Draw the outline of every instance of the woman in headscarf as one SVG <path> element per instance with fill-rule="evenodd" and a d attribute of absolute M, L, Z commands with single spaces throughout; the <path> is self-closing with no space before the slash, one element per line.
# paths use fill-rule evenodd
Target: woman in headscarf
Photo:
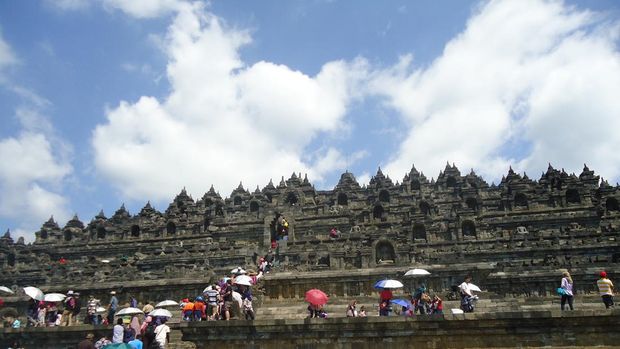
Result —
<path fill-rule="evenodd" d="M 133 316 L 131 320 L 130 326 L 135 332 L 133 333 L 137 334 L 140 334 L 141 332 L 141 326 L 138 316 Z"/>
<path fill-rule="evenodd" d="M 561 297 L 561 310 L 563 311 L 565 308 L 565 304 L 568 303 L 570 310 L 573 310 L 573 297 L 574 299 L 573 290 L 573 281 L 568 271 L 563 272 L 563 277 L 561 281 L 561 288 L 563 291 Z"/>

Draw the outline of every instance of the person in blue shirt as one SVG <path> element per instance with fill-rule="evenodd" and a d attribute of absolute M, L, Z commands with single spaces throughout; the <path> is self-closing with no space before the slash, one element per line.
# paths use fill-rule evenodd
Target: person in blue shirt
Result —
<path fill-rule="evenodd" d="M 135 339 L 132 340 L 127 343 L 129 345 L 134 349 L 143 349 L 143 343 L 141 340 L 141 335 L 139 334 L 137 334 Z"/>
<path fill-rule="evenodd" d="M 108 307 L 108 313 L 107 320 L 108 318 L 108 323 L 113 323 L 115 313 L 118 307 L 118 299 L 115 297 L 116 293 L 115 291 L 111 291 L 110 294 L 111 296 L 110 301 Z"/>

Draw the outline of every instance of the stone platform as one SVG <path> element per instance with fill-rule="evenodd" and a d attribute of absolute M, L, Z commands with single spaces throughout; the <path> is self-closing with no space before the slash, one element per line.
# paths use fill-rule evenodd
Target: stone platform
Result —
<path fill-rule="evenodd" d="M 383 347 L 394 348 L 506 348 L 551 347 L 620 347 L 620 310 L 584 310 L 571 312 L 548 311 L 532 312 L 478 313 L 456 315 L 437 315 L 411 318 L 391 317 L 268 320 L 219 322 L 185 323 L 179 325 L 183 335 L 183 340 L 195 343 L 198 348 L 226 347 L 268 349 L 275 348 L 306 348 L 310 349 L 373 348 Z"/>
<path fill-rule="evenodd" d="M 514 348 L 552 347 L 556 348 L 579 347 L 620 348 L 620 309 L 608 310 L 581 310 L 562 312 L 558 310 L 434 315 L 406 318 L 393 316 L 387 317 L 308 319 L 264 319 L 253 321 L 238 320 L 211 322 L 171 323 L 172 332 L 170 349 L 203 348 L 211 347 L 226 348 L 255 348 L 259 349 L 286 348 L 338 349 L 343 348 L 375 348 L 383 346 L 394 348 Z M 38 348 L 61 349 L 72 348 L 90 332 L 99 337 L 112 332 L 112 326 L 93 326 L 84 325 L 70 327 L 3 329 L 0 333 L 0 347 L 4 348 L 17 338 L 25 348 Z"/>

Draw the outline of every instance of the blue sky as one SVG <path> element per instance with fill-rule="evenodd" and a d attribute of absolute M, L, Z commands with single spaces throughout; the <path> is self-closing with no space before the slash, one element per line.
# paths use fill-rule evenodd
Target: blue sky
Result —
<path fill-rule="evenodd" d="M 619 24 L 620 4 L 615 1 L 324 1 L 232 1 L 192 2 L 180 0 L 49 0 L 0 2 L 0 157 L 4 160 L 0 173 L 0 227 L 29 238 L 52 213 L 62 224 L 75 213 L 88 222 L 101 208 L 109 217 L 123 202 L 134 214 L 149 200 L 162 211 L 183 186 L 197 199 L 213 185 L 225 197 L 242 181 L 249 190 L 295 172 L 306 173 L 319 190 L 333 188 L 343 170 L 351 171 L 364 183 L 380 167 L 396 181 L 414 164 L 429 177 L 435 177 L 448 160 L 467 173 L 471 167 L 489 182 L 499 180 L 510 166 L 537 179 L 548 163 L 579 174 L 584 162 L 613 183 L 620 177 L 620 135 L 614 134 L 620 109 L 616 95 L 620 88 Z"/>

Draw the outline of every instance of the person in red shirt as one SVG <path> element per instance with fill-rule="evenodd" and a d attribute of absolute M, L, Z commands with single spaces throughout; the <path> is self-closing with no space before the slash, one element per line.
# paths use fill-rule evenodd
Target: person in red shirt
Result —
<path fill-rule="evenodd" d="M 435 294 L 432 300 L 431 305 L 432 314 L 443 314 L 443 308 L 442 299 L 436 295 Z"/>
<path fill-rule="evenodd" d="M 388 289 L 385 289 L 381 291 L 380 295 L 380 299 L 383 301 L 387 301 L 389 302 L 393 297 L 392 291 Z"/>

